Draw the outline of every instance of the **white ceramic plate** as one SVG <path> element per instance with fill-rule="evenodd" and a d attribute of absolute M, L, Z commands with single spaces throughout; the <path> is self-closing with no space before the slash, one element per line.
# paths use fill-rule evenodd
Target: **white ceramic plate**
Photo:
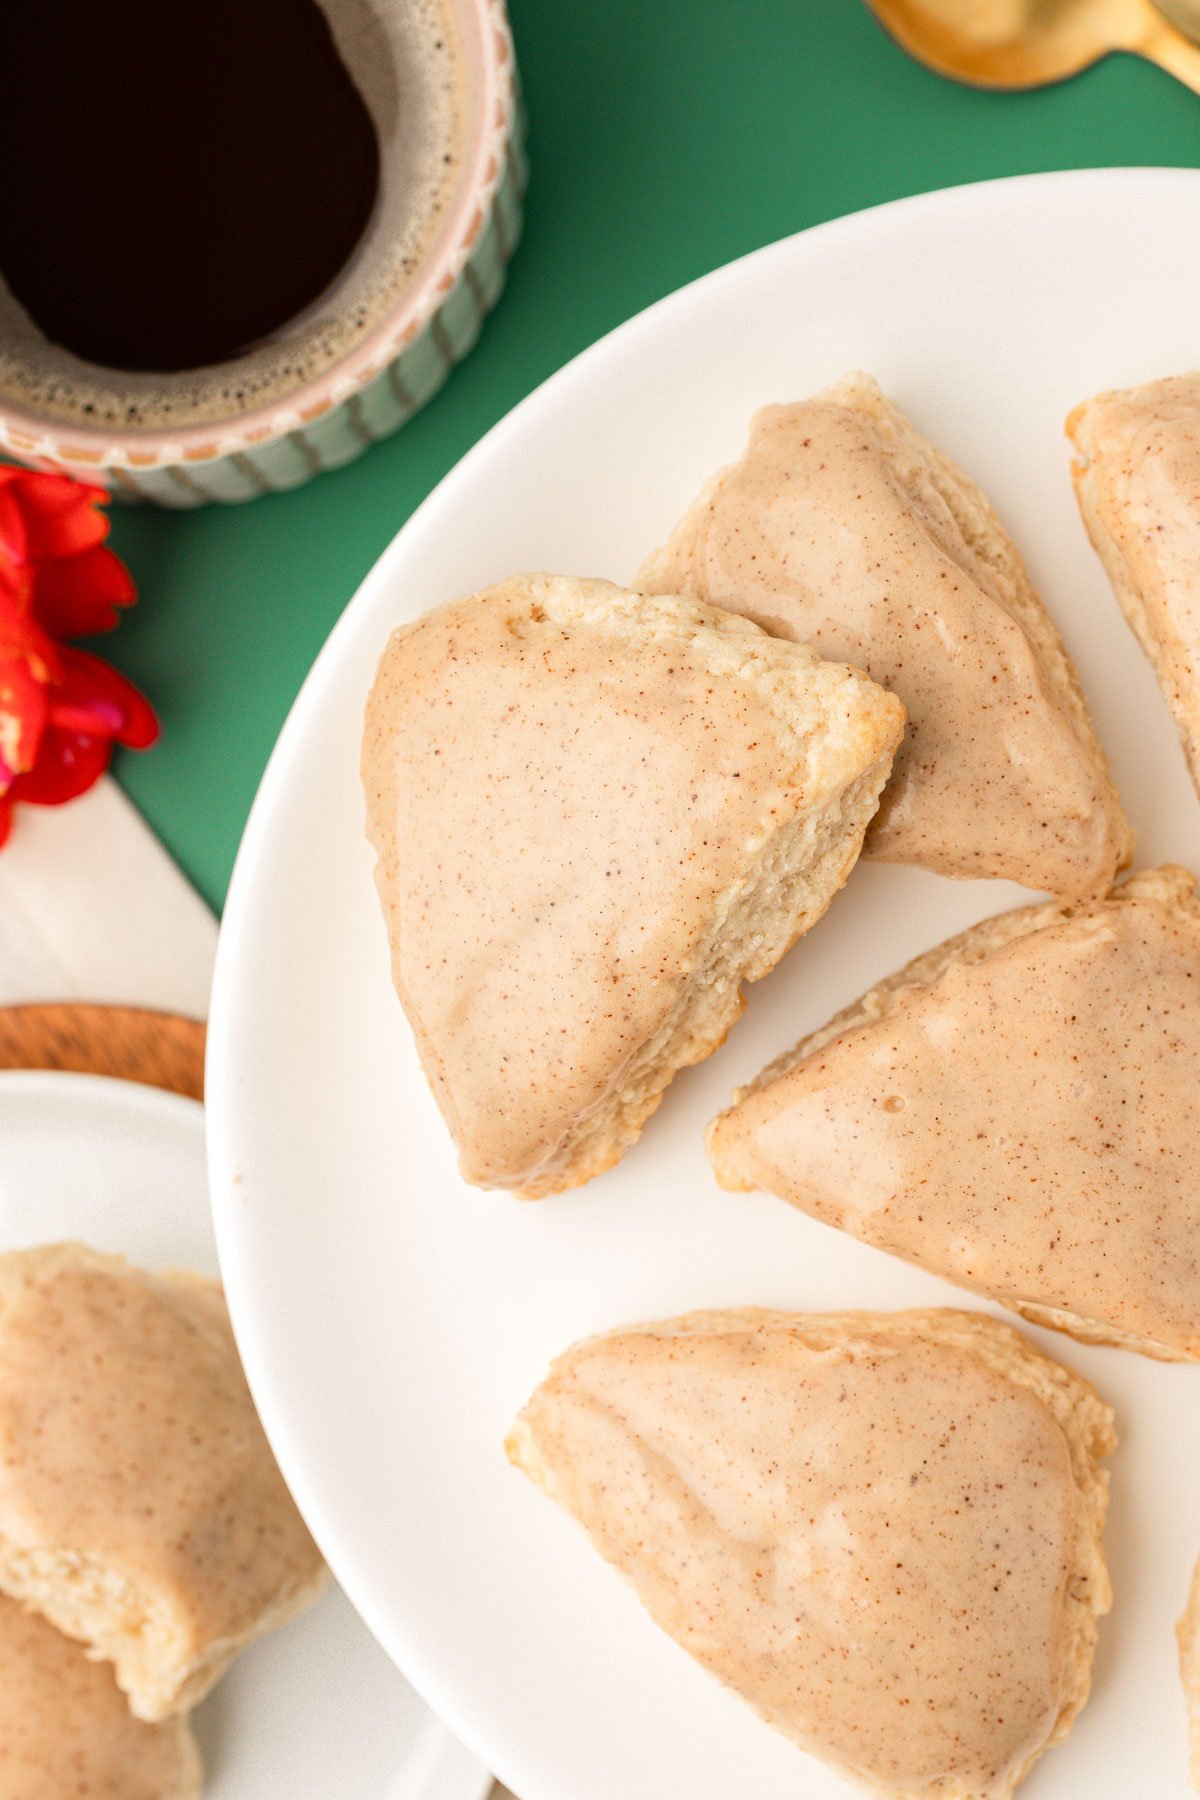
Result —
<path fill-rule="evenodd" d="M 1087 544 L 1072 501 L 1062 421 L 1071 404 L 1098 389 L 1196 366 L 1200 279 L 1200 173 L 1111 171 L 1037 178 L 936 194 L 824 226 L 718 272 L 634 320 L 554 378 L 483 441 L 405 527 L 363 586 L 310 675 L 270 765 L 238 861 L 219 956 L 210 1043 L 211 1170 L 222 1263 L 251 1379 L 284 1466 L 336 1571 L 383 1642 L 429 1699 L 526 1800 L 831 1800 L 848 1790 L 764 1726 L 657 1631 L 580 1533 L 504 1461 L 503 1433 L 553 1355 L 583 1333 L 706 1306 L 830 1307 L 965 1303 L 960 1292 L 801 1217 L 771 1197 L 721 1194 L 707 1169 L 699 1133 L 736 1083 L 908 957 L 1023 896 L 1017 888 L 862 866 L 823 924 L 762 984 L 722 1052 L 677 1081 L 641 1143 L 618 1169 L 574 1194 L 532 1205 L 464 1188 L 391 989 L 357 777 L 361 706 L 390 627 L 435 603 L 527 567 L 628 578 L 713 468 L 739 453 L 750 412 L 762 402 L 802 396 L 856 366 L 866 368 L 990 493 L 1013 528 L 1074 654 L 1147 863 L 1172 856 L 1200 870 L 1200 817 L 1167 710 Z M 1200 1435 L 1187 1424 L 1200 1399 L 1200 1373 L 1033 1334 L 1096 1381 L 1120 1413 L 1108 1542 L 1117 1601 L 1099 1643 L 1094 1698 L 1067 1745 L 1048 1755 L 1028 1785 L 1029 1800 L 1183 1800 L 1186 1744 L 1172 1633 L 1200 1541 Z"/>
<path fill-rule="evenodd" d="M 205 1800 L 480 1800 L 490 1783 L 477 1762 L 426 1709 L 335 1589 L 300 1620 L 245 1653 L 194 1717 L 205 1768 Z M 3 1072 L 0 1085 L 0 1250 L 73 1237 L 151 1268 L 184 1267 L 217 1273 L 208 1202 L 202 1109 L 197 1103 L 146 1087 L 85 1076 Z"/>

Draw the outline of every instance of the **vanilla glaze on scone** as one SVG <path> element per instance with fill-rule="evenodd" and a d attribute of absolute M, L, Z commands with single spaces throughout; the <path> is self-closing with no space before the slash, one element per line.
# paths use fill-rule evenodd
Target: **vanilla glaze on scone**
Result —
<path fill-rule="evenodd" d="M 807 402 L 763 408 L 753 420 L 745 456 L 712 479 L 636 579 L 647 592 L 680 592 L 749 616 L 767 629 L 862 668 L 905 702 L 909 726 L 863 853 L 879 860 L 917 864 L 956 877 L 1004 877 L 1072 899 L 1099 897 L 1130 858 L 1133 838 L 1111 783 L 1073 664 L 1010 539 L 986 497 L 898 411 L 869 377 L 855 374 Z"/>
<path fill-rule="evenodd" d="M 1111 1599 L 1100 1541 L 1108 1479 L 1095 1464 L 1113 1448 L 1112 1415 L 1090 1386 L 998 1321 L 956 1311 L 796 1315 L 752 1310 L 704 1313 L 614 1332 L 576 1345 L 557 1359 L 510 1434 L 509 1456 L 584 1526 L 597 1550 L 628 1577 L 658 1625 L 800 1747 L 892 1800 L 1005 1800 L 1045 1747 L 1065 1736 L 1087 1696 L 1098 1619 Z"/>

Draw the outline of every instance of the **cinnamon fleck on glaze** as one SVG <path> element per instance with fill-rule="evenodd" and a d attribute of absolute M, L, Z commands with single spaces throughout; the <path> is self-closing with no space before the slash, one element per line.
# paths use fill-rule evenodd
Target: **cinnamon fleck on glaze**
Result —
<path fill-rule="evenodd" d="M 434 610 L 391 636 L 367 706 L 362 775 L 395 982 L 469 1181 L 537 1196 L 586 1178 L 620 1155 L 663 1089 L 635 1059 L 664 1037 L 691 977 L 767 845 L 810 820 L 810 867 L 782 886 L 776 909 L 787 928 L 776 949 L 764 930 L 729 948 L 744 980 L 758 978 L 821 913 L 853 863 L 903 724 L 903 708 L 859 674 L 684 600 L 649 600 L 602 582 L 530 574 Z M 572 1159 L 578 1127 L 642 1083 L 647 1094 L 581 1169 Z M 713 1050 L 740 1009 L 736 985 L 665 1071 Z M 807 896 L 803 882 L 825 859 L 836 865 Z M 839 811 L 864 782 L 870 789 L 858 813 Z"/>
<path fill-rule="evenodd" d="M 1200 910 L 1187 872 L 1168 867 L 1132 876 L 1107 900 L 1076 909 L 1049 904 L 988 920 L 897 975 L 770 1071 L 709 1129 L 709 1152 L 725 1185 L 765 1188 L 821 1220 L 1080 1337 L 1118 1343 L 1169 1359 L 1200 1359 Z"/>
<path fill-rule="evenodd" d="M 0 1597 L 0 1800 L 188 1800 L 199 1791 L 199 1761 L 187 1724 L 182 1718 L 154 1726 L 134 1719 L 108 1665 L 89 1660 L 83 1648 L 10 1599 Z"/>
<path fill-rule="evenodd" d="M 520 1417 L 509 1440 L 509 1455 L 582 1523 L 599 1552 L 628 1576 L 660 1627 L 802 1747 L 889 1796 L 996 1800 L 1007 1795 L 1046 1745 L 1065 1734 L 1086 1697 L 1097 1615 L 1108 1609 L 1109 1591 L 1099 1540 L 1107 1487 L 1093 1460 L 1112 1449 L 1111 1414 L 1088 1385 L 994 1320 L 957 1312 L 796 1316 L 752 1310 L 710 1313 L 618 1332 L 577 1345 L 559 1359 Z"/>
<path fill-rule="evenodd" d="M 882 861 L 915 863 L 955 877 L 1004 877 L 1074 899 L 1099 896 L 1129 859 L 1132 841 L 1068 656 L 1000 522 L 979 490 L 915 431 L 867 376 L 853 376 L 809 402 L 763 408 L 753 420 L 746 457 L 714 478 L 637 579 L 646 592 L 681 592 L 745 614 L 771 632 L 809 644 L 821 655 L 851 661 L 905 701 L 909 725 L 863 853 Z"/>
<path fill-rule="evenodd" d="M 1077 454 L 1073 472 L 1079 503 L 1096 548 L 1106 564 L 1122 608 L 1157 673 L 1177 725 L 1195 784 L 1200 784 L 1200 373 L 1160 380 L 1126 392 L 1102 394 L 1074 409 L 1066 424 Z"/>
<path fill-rule="evenodd" d="M 105 1571 L 121 1590 L 112 1610 L 130 1607 L 129 1629 L 143 1614 L 154 1627 L 170 1627 L 170 1666 L 132 1676 L 119 1656 L 116 1671 L 141 1717 L 161 1717 L 178 1708 L 170 1691 L 149 1703 L 144 1689 L 151 1680 L 165 1684 L 242 1638 L 322 1584 L 323 1565 L 275 1463 L 246 1384 L 220 1287 L 187 1274 L 156 1277 L 75 1244 L 0 1257 L 0 1581 L 11 1587 L 22 1573 L 41 1580 L 28 1558 L 45 1557 Z M 56 1620 L 53 1596 L 16 1590 Z M 221 1672 L 226 1656 L 214 1662 L 200 1692 Z"/>

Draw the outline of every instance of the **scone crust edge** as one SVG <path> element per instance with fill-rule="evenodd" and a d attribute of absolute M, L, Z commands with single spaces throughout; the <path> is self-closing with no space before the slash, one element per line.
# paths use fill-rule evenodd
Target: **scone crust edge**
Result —
<path fill-rule="evenodd" d="M 1105 390 L 1074 406 L 1064 425 L 1073 450 L 1071 474 L 1078 507 L 1090 540 L 1104 568 L 1118 604 L 1156 676 L 1163 695 L 1170 709 L 1193 783 L 1200 794 L 1200 683 L 1185 691 L 1174 677 L 1161 635 L 1152 627 L 1140 587 L 1135 580 L 1125 551 L 1110 523 L 1104 462 L 1098 451 L 1096 436 L 1098 414 L 1112 403 L 1128 402 L 1153 390 L 1168 390 L 1185 384 L 1194 389 L 1200 402 L 1200 375 L 1171 377 L 1127 390 Z"/>
<path fill-rule="evenodd" d="M 1051 901 L 1020 908 L 981 921 L 909 962 L 764 1068 L 754 1080 L 735 1091 L 730 1105 L 705 1128 L 705 1143 L 718 1183 L 730 1192 L 754 1191 L 737 1166 L 736 1148 L 741 1103 L 784 1077 L 793 1069 L 855 1029 L 885 1019 L 907 992 L 933 986 L 950 966 L 982 963 L 1021 938 L 1079 917 L 1141 899 L 1149 900 L 1189 922 L 1200 924 L 1200 907 L 1195 878 L 1182 866 L 1167 864 L 1127 876 L 1103 901 L 1088 903 Z M 1197 1360 L 1180 1349 L 1065 1309 L 1040 1306 L 1015 1295 L 1002 1295 L 980 1288 L 981 1295 L 1004 1305 L 1033 1324 L 1060 1331 L 1079 1342 L 1127 1349 L 1163 1362 L 1188 1362 Z M 970 1287 L 961 1277 L 955 1284 Z"/>
<path fill-rule="evenodd" d="M 914 469 L 928 481 L 952 517 L 964 565 L 979 565 L 994 582 L 1000 603 L 1034 649 L 1052 691 L 1063 710 L 1084 759 L 1097 777 L 1097 803 L 1106 823 L 1107 860 L 1062 896 L 1078 902 L 1101 897 L 1133 858 L 1135 836 L 1112 780 L 1107 757 L 1091 717 L 1079 673 L 1053 618 L 1031 580 L 1022 556 L 988 497 L 953 460 L 929 441 L 868 373 L 852 370 L 831 386 L 811 396 L 810 404 L 835 407 L 867 421 L 895 465 L 896 477 L 918 507 L 923 503 L 913 473 Z M 653 591 L 688 583 L 702 526 L 719 493 L 744 464 L 746 452 L 741 460 L 724 465 L 709 477 L 663 543 L 646 557 L 635 579 Z M 1035 869 L 1022 874 L 1013 868 L 956 870 L 938 865 L 941 874 L 1006 875 L 1033 888 L 1053 886 Z M 876 847 L 887 806 L 866 837 L 863 857 L 894 860 Z"/>
<path fill-rule="evenodd" d="M 170 1665 L 157 1682 L 119 1680 L 135 1718 L 156 1725 L 186 1715 L 202 1700 L 243 1649 L 263 1635 L 295 1617 L 324 1592 L 332 1577 L 310 1539 L 311 1560 L 274 1598 L 273 1604 L 258 1615 L 249 1629 L 236 1636 L 206 1643 L 199 1654 Z M 0 1335 L 4 1327 L 6 1310 L 30 1285 L 60 1270 L 101 1272 L 127 1279 L 149 1282 L 218 1300 L 224 1313 L 223 1289 L 218 1279 L 183 1270 L 147 1271 L 120 1254 L 103 1253 L 79 1241 L 69 1240 L 0 1254 Z M 22 1604 L 44 1614 L 64 1635 L 73 1636 L 64 1619 L 56 1617 L 52 1596 L 23 1591 L 25 1583 L 0 1577 L 0 1589 Z M 0 1536 L 0 1572 L 4 1566 L 9 1539 Z M 144 1604 L 153 1608 L 155 1597 L 151 1591 L 138 1595 Z M 57 1549 L 67 1554 L 76 1547 L 64 1546 Z"/>
<path fill-rule="evenodd" d="M 1097 1464 L 1117 1447 L 1113 1411 L 1087 1380 L 1035 1347 L 1014 1326 L 988 1315 L 954 1308 L 912 1309 L 890 1314 L 857 1310 L 835 1313 L 804 1314 L 750 1307 L 700 1310 L 677 1317 L 618 1328 L 578 1341 L 551 1364 L 550 1377 L 577 1352 L 595 1343 L 637 1335 L 661 1336 L 783 1329 L 798 1332 L 815 1352 L 861 1339 L 912 1339 L 944 1343 L 978 1357 L 989 1369 L 1032 1394 L 1048 1408 L 1064 1435 L 1078 1501 L 1074 1550 L 1064 1592 L 1063 1674 L 1058 1714 L 1051 1731 L 991 1800 L 1008 1800 L 1046 1749 L 1065 1739 L 1087 1701 L 1099 1619 L 1110 1610 L 1112 1594 L 1101 1541 L 1108 1503 L 1109 1474 Z M 564 1504 L 555 1473 L 540 1454 L 534 1417 L 540 1386 L 516 1420 L 504 1443 L 509 1460 L 551 1499 Z M 865 1781 L 845 1769 L 836 1770 L 854 1785 L 885 1800 L 979 1800 L 961 1787 L 947 1789 L 944 1783 L 906 1790 Z"/>
<path fill-rule="evenodd" d="M 834 820 L 839 803 L 848 813 L 841 838 L 806 871 L 818 875 L 821 891 L 812 897 L 797 892 L 789 938 L 774 961 L 823 914 L 856 862 L 867 820 L 875 810 L 905 724 L 902 702 L 850 666 L 820 659 L 804 646 L 771 637 L 750 620 L 679 596 L 649 596 L 600 580 L 535 573 L 515 576 L 428 612 L 394 631 L 379 667 L 382 673 L 393 647 L 416 632 L 434 630 L 479 606 L 495 607 L 519 629 L 527 622 L 611 635 L 630 649 L 652 642 L 698 648 L 712 677 L 749 685 L 791 747 L 782 778 L 792 789 L 772 826 L 741 850 L 738 876 L 730 888 L 713 893 L 710 933 L 684 951 L 663 992 L 673 997 L 680 1025 L 660 1061 L 643 1068 L 636 1059 L 657 1040 L 644 1041 L 611 1071 L 604 1093 L 577 1114 L 555 1141 L 544 1140 L 537 1158 L 518 1167 L 465 1151 L 452 1098 L 441 1081 L 431 1085 L 459 1151 L 463 1179 L 484 1187 L 506 1187 L 520 1198 L 538 1198 L 580 1185 L 616 1163 L 638 1136 L 677 1070 L 703 1059 L 720 1045 L 743 1007 L 740 985 L 766 971 L 748 970 L 712 1015 L 702 1018 L 693 1003 L 695 977 L 705 974 L 705 957 L 737 946 L 724 931 L 726 915 L 755 874 L 766 851 L 804 821 Z M 427 1071 L 436 1063 L 420 1022 L 419 997 L 407 991 L 392 942 L 393 979 Z M 368 815 L 368 837 L 376 852 L 375 878 L 385 913 L 390 917 L 386 844 Z M 647 1091 L 629 1101 L 621 1094 L 632 1073 L 645 1074 Z M 372 731 L 373 686 L 364 745 L 364 764 Z M 675 1015 L 664 1005 L 664 1026 Z"/>

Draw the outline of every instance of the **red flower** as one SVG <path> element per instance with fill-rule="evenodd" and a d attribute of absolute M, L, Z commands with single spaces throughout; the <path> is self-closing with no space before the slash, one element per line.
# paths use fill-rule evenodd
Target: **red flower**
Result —
<path fill-rule="evenodd" d="M 147 701 L 126 679 L 96 657 L 62 643 L 62 639 L 110 630 L 137 595 L 128 570 L 104 543 L 110 525 L 100 506 L 108 497 L 106 491 L 60 475 L 0 466 L 0 846 L 7 840 L 16 803 L 59 804 L 87 790 L 108 766 L 114 742 L 133 748 L 146 748 L 158 736 L 157 720 Z"/>

